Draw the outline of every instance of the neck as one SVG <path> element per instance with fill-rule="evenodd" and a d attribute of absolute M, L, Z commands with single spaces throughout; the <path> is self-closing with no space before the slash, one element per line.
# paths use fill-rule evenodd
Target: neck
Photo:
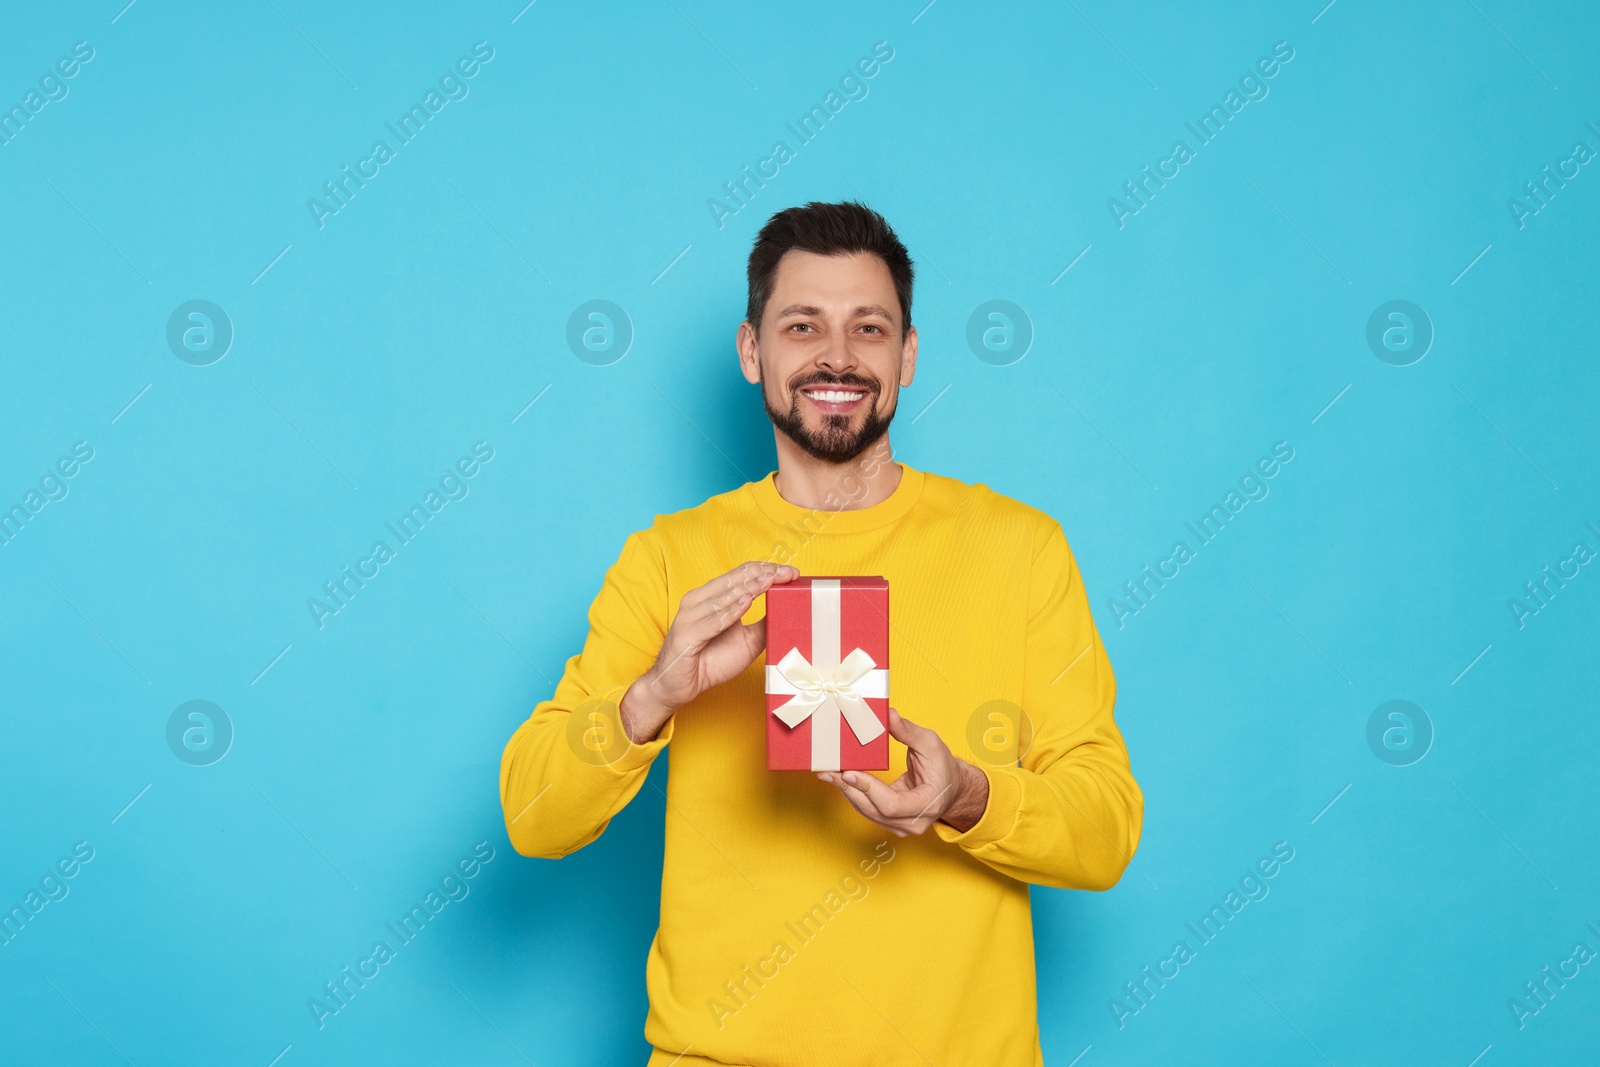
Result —
<path fill-rule="evenodd" d="M 899 484 L 903 471 L 894 460 L 887 432 L 854 459 L 838 464 L 811 457 L 786 436 L 776 432 L 778 470 L 775 485 L 781 497 L 789 502 L 812 510 L 843 511 L 870 507 L 888 498 Z"/>

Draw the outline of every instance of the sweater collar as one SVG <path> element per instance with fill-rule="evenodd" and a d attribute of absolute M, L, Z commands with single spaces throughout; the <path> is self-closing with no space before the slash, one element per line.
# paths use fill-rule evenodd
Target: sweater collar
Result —
<path fill-rule="evenodd" d="M 899 462 L 902 474 L 899 483 L 887 498 L 869 507 L 832 511 L 802 507 L 783 498 L 775 485 L 776 472 L 770 473 L 760 481 L 748 483 L 747 487 L 761 511 L 779 524 L 814 528 L 817 533 L 851 533 L 883 527 L 898 520 L 912 508 L 921 496 L 925 482 L 924 473 Z"/>

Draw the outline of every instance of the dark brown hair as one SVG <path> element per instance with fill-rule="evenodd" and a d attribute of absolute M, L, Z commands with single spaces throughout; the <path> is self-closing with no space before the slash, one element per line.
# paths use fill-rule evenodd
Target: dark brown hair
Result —
<path fill-rule="evenodd" d="M 824 255 L 866 253 L 878 256 L 886 265 L 893 281 L 902 313 L 902 337 L 910 326 L 914 268 L 906 249 L 882 215 L 860 202 L 847 201 L 838 203 L 811 202 L 801 207 L 792 207 L 774 214 L 760 230 L 750 254 L 747 269 L 748 288 L 747 319 L 759 333 L 763 311 L 772 293 L 779 261 L 787 251 L 798 250 Z"/>

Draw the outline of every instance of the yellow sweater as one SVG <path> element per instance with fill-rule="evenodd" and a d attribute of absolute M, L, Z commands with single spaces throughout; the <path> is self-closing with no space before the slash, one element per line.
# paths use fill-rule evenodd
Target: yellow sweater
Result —
<path fill-rule="evenodd" d="M 1118 882 L 1139 841 L 1144 803 L 1113 715 L 1115 681 L 1061 525 L 1046 514 L 991 490 L 903 466 L 902 480 L 886 501 L 856 511 L 812 511 L 782 499 L 771 476 L 668 516 L 629 536 L 590 610 L 588 637 L 553 693 L 512 736 L 502 756 L 501 793 L 510 840 L 520 854 L 557 859 L 593 842 L 642 786 L 653 761 L 670 742 L 660 924 L 645 967 L 650 1004 L 643 1035 L 655 1048 L 649 1067 L 735 1064 L 759 1067 L 1039 1066 L 1039 1048 L 1029 884 L 1104 891 Z M 990 788 L 985 814 L 964 834 L 942 822 L 920 837 L 899 838 L 861 816 L 837 790 L 810 773 L 765 769 L 764 655 L 739 677 L 680 709 L 652 742 L 632 746 L 615 728 L 615 703 L 653 661 L 683 594 L 752 558 L 794 564 L 802 574 L 883 575 L 890 581 L 890 702 L 910 720 L 936 730 L 956 755 L 985 770 Z M 906 749 L 893 741 L 885 782 L 904 773 Z"/>

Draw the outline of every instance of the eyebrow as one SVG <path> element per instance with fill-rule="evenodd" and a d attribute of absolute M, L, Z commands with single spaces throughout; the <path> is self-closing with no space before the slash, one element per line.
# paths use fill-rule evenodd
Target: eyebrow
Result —
<path fill-rule="evenodd" d="M 822 317 L 825 313 L 821 308 L 811 305 L 790 305 L 779 312 L 778 317 L 782 318 L 794 315 Z M 851 317 L 861 317 L 875 315 L 894 322 L 894 317 L 890 312 L 880 305 L 860 305 L 853 309 Z"/>

